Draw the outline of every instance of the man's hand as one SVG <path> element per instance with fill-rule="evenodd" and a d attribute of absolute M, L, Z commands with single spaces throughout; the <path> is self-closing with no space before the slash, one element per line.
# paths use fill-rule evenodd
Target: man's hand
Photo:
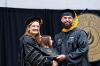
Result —
<path fill-rule="evenodd" d="M 54 60 L 53 59 L 53 63 L 52 66 L 58 66 L 58 62 Z"/>
<path fill-rule="evenodd" d="M 56 59 L 59 61 L 61 61 L 65 60 L 66 56 L 62 54 L 63 55 L 58 55 Z"/>

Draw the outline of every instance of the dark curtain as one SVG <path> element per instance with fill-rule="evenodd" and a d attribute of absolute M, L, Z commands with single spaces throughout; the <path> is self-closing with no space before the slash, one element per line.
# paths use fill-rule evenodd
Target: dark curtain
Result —
<path fill-rule="evenodd" d="M 53 38 L 55 34 L 59 32 L 61 28 L 60 25 L 61 27 L 60 16 L 60 11 L 62 10 L 57 10 L 41 9 L 24 9 L 8 8 L 0 8 L 0 66 L 19 66 L 18 61 L 18 49 L 19 45 L 18 41 L 21 35 L 24 33 L 25 29 L 25 19 L 32 16 L 38 16 L 43 18 L 44 22 L 41 26 L 41 34 L 51 35 Z M 100 62 L 99 61 L 97 62 L 91 63 L 91 66 L 100 66 Z M 77 12 L 79 15 L 82 11 L 83 10 L 78 10 Z M 97 11 L 94 12 L 99 13 L 100 16 L 100 12 L 99 11 L 95 12 Z"/>

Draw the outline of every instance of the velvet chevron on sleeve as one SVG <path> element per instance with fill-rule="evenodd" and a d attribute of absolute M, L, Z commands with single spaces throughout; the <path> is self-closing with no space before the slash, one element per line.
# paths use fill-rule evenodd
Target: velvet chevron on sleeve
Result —
<path fill-rule="evenodd" d="M 35 40 L 28 36 L 23 35 L 20 40 L 23 46 L 22 49 L 23 47 L 23 56 L 24 66 L 48 66 L 46 65 L 51 66 L 52 64 L 52 57 L 48 57 L 50 56 L 44 52 L 41 47 L 40 48 L 38 43 L 37 45 L 37 42 Z"/>

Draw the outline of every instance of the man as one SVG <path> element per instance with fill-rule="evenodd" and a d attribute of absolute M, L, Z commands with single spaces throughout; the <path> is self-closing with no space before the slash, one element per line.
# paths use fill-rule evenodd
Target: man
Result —
<path fill-rule="evenodd" d="M 57 57 L 58 62 L 60 62 L 60 66 L 89 66 L 88 59 L 88 40 L 86 32 L 78 28 L 77 27 L 78 23 L 78 19 L 75 12 L 72 10 L 68 9 L 64 11 L 61 16 L 61 21 L 63 25 L 63 27 L 62 31 L 55 36 L 55 46 L 54 46 L 57 50 L 60 55 Z"/>

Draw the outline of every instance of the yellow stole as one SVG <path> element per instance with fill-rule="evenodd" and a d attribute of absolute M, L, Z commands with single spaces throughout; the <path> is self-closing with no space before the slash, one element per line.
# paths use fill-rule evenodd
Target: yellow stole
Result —
<path fill-rule="evenodd" d="M 63 32 L 67 32 L 72 30 L 77 27 L 79 22 L 78 23 L 78 18 L 76 14 L 75 15 L 74 21 L 75 19 L 74 23 L 71 28 L 67 29 L 63 28 L 62 31 Z"/>

